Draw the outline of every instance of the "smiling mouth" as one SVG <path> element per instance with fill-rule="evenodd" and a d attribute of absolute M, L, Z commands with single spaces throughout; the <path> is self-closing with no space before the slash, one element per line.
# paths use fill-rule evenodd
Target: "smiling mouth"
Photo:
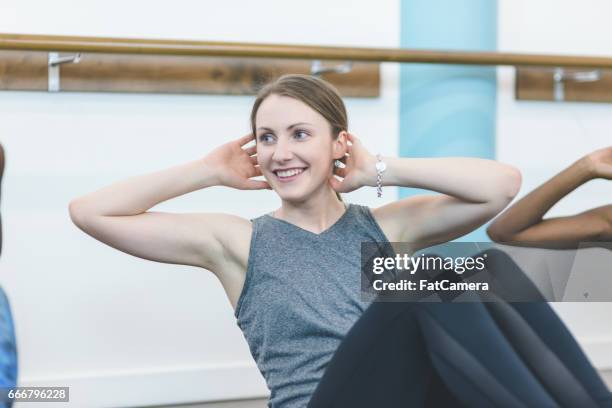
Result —
<path fill-rule="evenodd" d="M 283 182 L 287 182 L 292 181 L 298 178 L 303 172 L 307 170 L 307 166 L 303 168 L 295 168 L 287 170 L 278 170 L 273 172 L 276 176 L 279 181 Z"/>

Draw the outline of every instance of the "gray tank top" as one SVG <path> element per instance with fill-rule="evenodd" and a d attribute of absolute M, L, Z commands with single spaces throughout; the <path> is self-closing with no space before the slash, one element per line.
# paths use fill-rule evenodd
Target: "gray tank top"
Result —
<path fill-rule="evenodd" d="M 264 378 L 271 393 L 268 408 L 305 407 L 323 374 L 327 365 L 344 336 L 369 305 L 368 301 L 361 301 L 360 242 L 387 242 L 386 237 L 367 206 L 349 204 L 345 212 L 331 227 L 319 234 L 308 231 L 286 221 L 275 218 L 268 214 L 252 219 L 253 228 L 245 282 L 237 303 L 235 315 L 257 365 Z"/>

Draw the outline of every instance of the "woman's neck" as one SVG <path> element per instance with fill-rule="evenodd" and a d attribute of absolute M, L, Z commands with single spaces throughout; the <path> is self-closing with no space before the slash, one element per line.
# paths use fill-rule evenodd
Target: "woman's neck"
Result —
<path fill-rule="evenodd" d="M 273 217 L 287 221 L 304 229 L 319 233 L 326 230 L 342 217 L 347 208 L 345 204 L 336 197 L 333 192 L 320 199 L 313 198 L 298 204 L 283 200 L 281 208 L 273 212 Z"/>

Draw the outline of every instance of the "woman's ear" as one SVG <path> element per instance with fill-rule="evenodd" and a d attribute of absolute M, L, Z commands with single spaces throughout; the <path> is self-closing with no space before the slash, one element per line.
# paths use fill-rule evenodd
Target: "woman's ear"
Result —
<path fill-rule="evenodd" d="M 343 159 L 348 150 L 347 137 L 347 131 L 340 131 L 337 137 L 334 141 L 334 150 L 333 155 L 334 159 Z"/>

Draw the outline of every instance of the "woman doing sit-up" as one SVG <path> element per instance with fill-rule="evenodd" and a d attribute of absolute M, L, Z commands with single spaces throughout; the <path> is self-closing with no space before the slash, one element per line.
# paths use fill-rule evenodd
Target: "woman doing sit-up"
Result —
<path fill-rule="evenodd" d="M 462 236 L 490 220 L 510 202 L 520 189 L 521 177 L 517 169 L 495 161 L 477 158 L 406 158 L 378 156 L 367 150 L 356 135 L 349 133 L 346 106 L 333 86 L 320 79 L 303 75 L 286 75 L 262 88 L 252 107 L 250 132 L 190 162 L 153 173 L 129 178 L 71 201 L 70 216 L 82 230 L 102 242 L 134 256 L 165 263 L 192 265 L 212 272 L 222 283 L 254 358 L 271 392 L 269 407 L 317 407 L 494 406 L 555 406 L 555 399 L 521 361 L 482 303 L 424 305 L 420 303 L 372 302 L 362 301 L 360 283 L 360 243 L 385 241 L 409 243 L 412 252 Z M 180 195 L 214 186 L 224 186 L 242 190 L 270 189 L 281 198 L 281 207 L 251 220 L 224 213 L 175 214 L 149 211 L 153 206 Z M 366 187 L 396 186 L 415 187 L 441 193 L 407 198 L 374 208 L 342 201 L 340 194 Z M 261 175 L 265 180 L 252 180 Z"/>

